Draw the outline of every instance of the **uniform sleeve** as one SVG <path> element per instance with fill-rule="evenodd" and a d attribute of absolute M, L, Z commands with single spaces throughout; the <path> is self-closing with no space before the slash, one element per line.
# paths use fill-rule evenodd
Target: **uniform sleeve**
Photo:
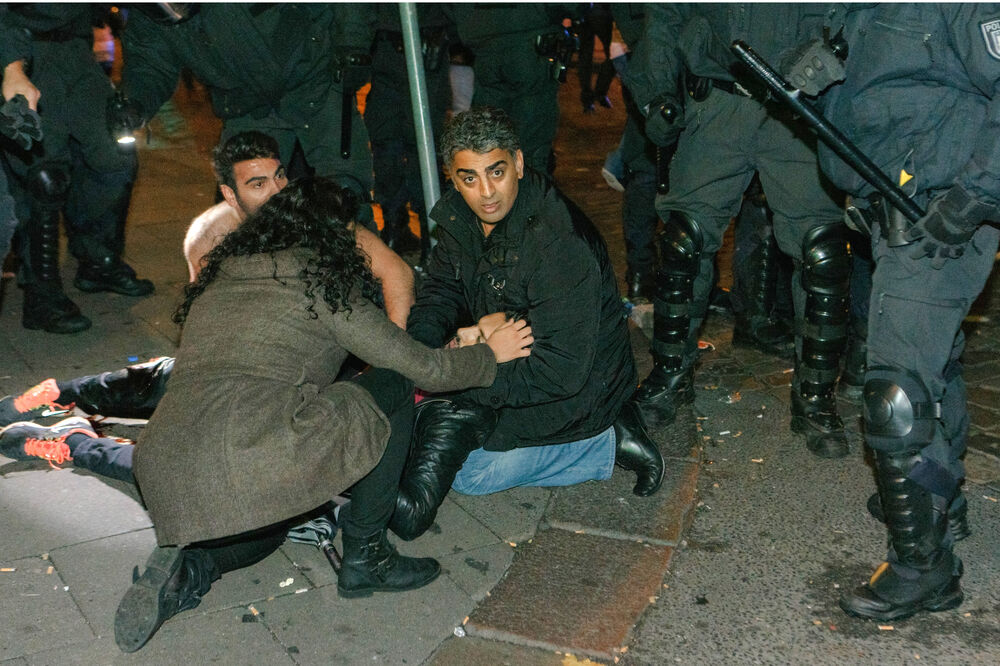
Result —
<path fill-rule="evenodd" d="M 334 3 L 330 6 L 334 14 L 333 31 L 333 42 L 337 49 L 347 53 L 362 52 L 367 53 L 373 44 L 377 14 L 377 10 L 375 5 L 363 3 Z"/>
<path fill-rule="evenodd" d="M 646 5 L 642 36 L 633 50 L 624 82 L 633 95 L 639 108 L 644 109 L 654 100 L 662 95 L 676 95 L 683 65 L 678 45 L 680 33 L 687 11 L 679 5 L 655 3 Z"/>
<path fill-rule="evenodd" d="M 442 392 L 489 385 L 494 381 L 497 365 L 493 352 L 486 344 L 478 344 L 458 349 L 431 348 L 413 339 L 404 331 L 389 321 L 384 312 L 373 304 L 367 301 L 354 305 L 351 313 L 339 312 L 334 315 L 334 334 L 338 343 L 363 361 L 376 367 L 394 370 L 411 380 L 420 388 L 432 392 Z"/>
<path fill-rule="evenodd" d="M 20 60 L 30 61 L 32 53 L 30 33 L 25 29 L 12 23 L 10 11 L 5 4 L 0 4 L 0 78 L 2 78 L 2 69 L 13 62 Z"/>
<path fill-rule="evenodd" d="M 431 347 L 440 347 L 453 335 L 459 326 L 471 324 L 471 315 L 468 310 L 461 282 L 458 251 L 454 240 L 446 234 L 441 234 L 438 243 L 431 252 L 425 268 L 425 275 L 420 279 L 415 302 L 411 309 L 407 324 L 407 330 L 413 338 Z"/>
<path fill-rule="evenodd" d="M 147 17 L 139 10 L 133 10 L 123 33 L 124 64 L 122 78 L 122 87 L 128 97 L 141 105 L 146 120 L 152 117 L 173 94 L 176 88 L 181 68 L 180 63 L 167 40 L 165 31 L 169 29 L 180 29 L 160 26 Z"/>
<path fill-rule="evenodd" d="M 600 274 L 595 259 L 582 239 L 575 237 L 558 247 L 558 261 L 542 260 L 530 279 L 528 291 L 529 306 L 528 318 L 535 339 L 530 356 L 497 366 L 497 377 L 489 388 L 471 390 L 462 395 L 478 403 L 495 407 L 519 407 L 542 404 L 574 395 L 581 390 L 590 374 L 596 352 L 601 312 L 601 295 Z"/>
<path fill-rule="evenodd" d="M 977 134 L 978 140 L 971 158 L 960 171 L 956 181 L 978 200 L 1000 209 L 1000 4 L 942 4 L 951 33 L 950 38 L 974 86 L 989 100 L 985 119 Z"/>

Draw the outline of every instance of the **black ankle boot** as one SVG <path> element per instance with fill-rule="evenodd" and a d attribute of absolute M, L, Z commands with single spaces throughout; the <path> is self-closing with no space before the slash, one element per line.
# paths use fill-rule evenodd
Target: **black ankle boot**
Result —
<path fill-rule="evenodd" d="M 809 451 L 822 458 L 841 458 L 847 456 L 850 450 L 842 421 L 837 413 L 836 402 L 832 395 L 805 396 L 793 387 L 791 394 L 791 430 L 796 433 L 806 435 L 806 445 Z"/>
<path fill-rule="evenodd" d="M 634 271 L 629 271 L 626 277 L 628 296 L 629 300 L 634 302 L 641 298 L 651 302 L 655 293 L 655 278 L 654 273 Z"/>
<path fill-rule="evenodd" d="M 650 496 L 659 489 L 664 475 L 664 461 L 656 444 L 649 436 L 643 423 L 638 409 L 632 401 L 628 401 L 623 406 L 614 424 L 616 440 L 616 452 L 615 463 L 624 469 L 637 472 L 637 480 L 632 493 L 641 496 Z"/>
<path fill-rule="evenodd" d="M 166 620 L 183 611 L 195 608 L 200 604 L 202 596 L 210 589 L 211 583 L 220 577 L 209 555 L 202 550 L 173 547 L 157 547 L 147 560 L 145 572 L 139 577 L 137 569 L 133 574 L 133 583 L 122 599 L 116 612 L 114 628 L 116 643 L 122 651 L 128 653 L 137 651 L 151 638 Z"/>
<path fill-rule="evenodd" d="M 136 297 L 150 295 L 154 290 L 154 285 L 150 280 L 138 278 L 134 270 L 118 257 L 107 256 L 98 260 L 92 261 L 80 261 L 74 282 L 74 286 L 82 291 L 91 293 L 106 291 Z"/>
<path fill-rule="evenodd" d="M 966 497 L 960 492 L 950 504 L 948 512 L 949 520 L 949 529 L 955 542 L 962 540 L 972 534 L 968 521 L 967 513 L 968 505 Z M 867 502 L 867 509 L 872 516 L 880 522 L 885 523 L 885 517 L 878 492 L 871 494 Z"/>
<path fill-rule="evenodd" d="M 675 420 L 677 407 L 694 402 L 693 375 L 693 366 L 677 371 L 670 371 L 658 363 L 638 387 L 632 399 L 640 409 L 645 422 L 652 426 L 667 426 Z"/>
<path fill-rule="evenodd" d="M 415 411 L 413 442 L 411 453 L 401 480 L 395 510 L 388 527 L 403 540 L 412 540 L 424 533 L 433 523 L 438 509 L 451 487 L 456 475 L 470 452 L 483 446 L 497 424 L 497 412 L 491 408 L 472 404 L 460 404 L 447 399 L 434 398 L 421 401 Z"/>
<path fill-rule="evenodd" d="M 439 563 L 432 558 L 411 558 L 400 555 L 387 539 L 386 529 L 365 537 L 353 537 L 343 533 L 343 556 L 338 578 L 338 596 L 345 598 L 368 597 L 374 592 L 411 590 L 424 586 L 438 577 L 441 569 Z"/>
<path fill-rule="evenodd" d="M 60 285 L 53 283 L 40 283 L 25 285 L 22 316 L 22 327 L 31 330 L 43 330 L 51 333 L 68 334 L 80 332 L 91 327 L 91 320 L 82 314 L 78 306 L 65 295 Z"/>
<path fill-rule="evenodd" d="M 793 358 L 795 351 L 794 335 L 790 327 L 779 319 L 761 316 L 751 316 L 744 314 L 738 314 L 735 318 L 733 333 L 733 346 L 755 349 L 763 353 L 781 358 Z"/>

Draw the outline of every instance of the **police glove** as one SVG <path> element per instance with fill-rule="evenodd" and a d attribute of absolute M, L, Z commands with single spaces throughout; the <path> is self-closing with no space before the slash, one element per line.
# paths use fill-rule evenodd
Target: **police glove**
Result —
<path fill-rule="evenodd" d="M 837 51 L 830 43 L 820 38 L 801 45 L 787 57 L 783 61 L 782 71 L 786 80 L 805 94 L 811 96 L 816 96 L 832 84 L 844 80 L 845 76 L 844 65 Z"/>
<path fill-rule="evenodd" d="M 645 133 L 648 139 L 658 146 L 667 147 L 675 143 L 683 129 L 680 104 L 672 97 L 659 97 L 649 104 L 647 117 L 645 123 Z"/>
<path fill-rule="evenodd" d="M 145 126 L 145 118 L 144 111 L 140 103 L 126 96 L 124 92 L 119 90 L 107 102 L 107 122 L 108 130 L 114 140 L 120 142 Z"/>
<path fill-rule="evenodd" d="M 30 109 L 27 99 L 24 95 L 19 94 L 6 101 L 0 108 L 0 134 L 11 139 L 24 150 L 30 150 L 33 143 L 41 140 L 43 136 L 40 117 L 34 110 Z"/>
<path fill-rule="evenodd" d="M 371 78 L 371 56 L 367 53 L 355 51 L 344 51 L 335 58 L 336 68 L 334 75 L 334 81 L 341 84 L 344 91 L 352 94 L 369 82 Z"/>
<path fill-rule="evenodd" d="M 941 269 L 947 260 L 962 257 L 966 245 L 980 225 L 992 214 L 996 212 L 995 207 L 976 201 L 961 185 L 955 185 L 932 200 L 925 215 L 906 233 L 905 240 L 918 242 L 915 248 L 910 254 L 910 258 L 915 259 L 930 257 L 932 269 Z"/>

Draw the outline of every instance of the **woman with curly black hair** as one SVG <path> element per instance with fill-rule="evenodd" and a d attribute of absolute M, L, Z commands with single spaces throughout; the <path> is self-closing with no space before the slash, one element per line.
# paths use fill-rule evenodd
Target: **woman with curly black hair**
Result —
<path fill-rule="evenodd" d="M 434 559 L 402 557 L 385 537 L 409 443 L 413 416 L 413 386 L 436 392 L 492 384 L 498 363 L 529 355 L 533 337 L 524 322 L 510 322 L 482 343 L 457 349 L 429 349 L 390 322 L 378 305 L 380 286 L 355 241 L 352 222 L 358 206 L 352 195 L 329 180 L 316 178 L 291 182 L 213 249 L 174 318 L 185 326 L 169 388 L 140 438 L 134 454 L 134 475 L 155 526 L 158 546 L 118 607 L 115 624 L 116 641 L 125 652 L 137 651 L 169 616 L 194 607 L 220 574 L 262 560 L 283 542 L 289 520 L 315 509 L 350 487 L 352 500 L 340 510 L 344 554 L 337 590 L 345 598 L 417 588 L 435 579 L 441 568 Z M 373 366 L 351 381 L 334 381 L 349 352 Z"/>

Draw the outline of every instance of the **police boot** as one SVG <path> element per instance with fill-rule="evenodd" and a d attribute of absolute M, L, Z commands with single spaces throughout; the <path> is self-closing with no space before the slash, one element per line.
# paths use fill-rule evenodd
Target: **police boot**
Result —
<path fill-rule="evenodd" d="M 852 321 L 847 347 L 844 356 L 838 387 L 838 394 L 846 400 L 857 403 L 861 400 L 862 391 L 866 366 L 867 346 L 867 323 Z"/>
<path fill-rule="evenodd" d="M 465 404 L 442 398 L 424 399 L 415 409 L 413 446 L 400 482 L 395 509 L 388 527 L 399 537 L 408 541 L 420 536 L 433 524 L 438 509 L 451 487 L 456 475 L 471 451 L 482 447 L 496 426 L 498 415 L 492 408 L 471 404 Z"/>
<path fill-rule="evenodd" d="M 22 323 L 24 328 L 64 334 L 76 333 L 90 328 L 92 322 L 83 315 L 77 305 L 67 297 L 63 290 L 59 267 L 59 199 L 47 200 L 37 198 L 43 193 L 33 191 L 42 185 L 36 185 L 33 189 L 32 209 L 25 236 L 27 246 L 21 256 L 27 260 L 22 265 L 22 280 L 24 292 Z M 33 176 L 43 185 L 47 183 L 49 189 L 58 188 L 58 176 L 43 170 Z"/>
<path fill-rule="evenodd" d="M 86 376 L 58 382 L 60 404 L 74 404 L 87 413 L 130 418 L 149 418 L 163 395 L 174 364 L 174 359 L 169 357 L 158 357 L 144 363 L 132 365 L 115 371 Z"/>
<path fill-rule="evenodd" d="M 629 270 L 626 275 L 627 295 L 630 301 L 635 302 L 641 299 L 649 301 L 653 299 L 655 292 L 655 277 L 652 273 Z"/>
<path fill-rule="evenodd" d="M 106 291 L 134 297 L 145 296 L 154 292 L 154 286 L 151 280 L 138 278 L 134 270 L 119 257 L 108 254 L 95 259 L 80 259 L 74 282 L 74 286 L 82 291 L 90 293 Z"/>
<path fill-rule="evenodd" d="M 613 425 L 616 439 L 616 447 L 615 464 L 627 470 L 636 472 L 638 478 L 632 492 L 640 496 L 650 496 L 659 489 L 664 475 L 664 461 L 657 445 L 648 435 L 637 406 L 631 401 L 626 401 Z"/>
<path fill-rule="evenodd" d="M 880 565 L 867 583 L 840 598 L 840 606 L 847 613 L 857 617 L 887 622 L 907 618 L 920 611 L 937 612 L 957 607 L 964 599 L 959 582 L 962 572 L 961 561 L 952 553 L 948 534 L 948 499 L 934 495 L 910 478 L 916 467 L 925 462 L 920 453 L 889 454 L 883 451 L 876 451 L 876 470 L 891 544 L 887 561 Z"/>
<path fill-rule="evenodd" d="M 791 430 L 805 435 L 807 448 L 818 457 L 837 458 L 847 456 L 849 449 L 843 423 L 839 417 L 834 393 L 847 333 L 847 293 L 850 263 L 850 257 L 843 231 L 839 224 L 812 228 L 804 237 L 800 282 L 805 292 L 805 310 L 801 328 L 801 352 L 797 355 L 791 397 Z"/>
<path fill-rule="evenodd" d="M 128 653 L 137 651 L 149 640 L 166 620 L 183 611 L 197 607 L 213 582 L 221 577 L 213 559 L 204 550 L 173 547 L 156 547 L 146 562 L 146 569 L 140 577 L 137 568 L 133 573 L 133 583 L 122 599 L 116 611 L 114 628 L 116 643 L 122 651 Z"/>
<path fill-rule="evenodd" d="M 751 261 L 753 265 L 753 274 L 750 279 L 750 288 L 745 300 L 745 308 L 740 312 L 736 312 L 732 339 L 734 346 L 755 349 L 764 353 L 784 358 L 791 358 L 794 354 L 794 336 L 791 329 L 785 322 L 774 316 L 774 298 L 778 274 L 778 262 L 779 252 L 772 232 L 760 240 L 760 244 Z M 751 223 L 750 219 L 741 223 Z M 766 216 L 766 211 L 759 214 Z"/>
<path fill-rule="evenodd" d="M 968 504 L 964 493 L 960 493 L 949 503 L 948 514 L 948 523 L 953 541 L 957 542 L 971 535 L 971 528 L 969 527 L 967 514 Z M 867 509 L 872 517 L 885 524 L 885 513 L 882 508 L 881 499 L 878 492 L 871 494 L 867 502 Z"/>
<path fill-rule="evenodd" d="M 678 406 L 694 402 L 693 376 L 697 332 L 704 310 L 704 303 L 699 307 L 694 303 L 693 284 L 699 272 L 703 237 L 699 224 L 689 216 L 672 210 L 658 238 L 661 264 L 657 271 L 654 301 L 654 327 L 651 348 L 654 364 L 652 371 L 639 385 L 633 397 L 646 423 L 652 426 L 668 425 L 674 421 Z M 691 315 L 696 310 L 702 314 L 696 318 Z"/>
<path fill-rule="evenodd" d="M 338 596 L 345 598 L 370 597 L 373 592 L 411 590 L 427 585 L 440 575 L 440 565 L 434 558 L 413 558 L 400 555 L 388 540 L 384 528 L 372 534 L 362 537 L 355 537 L 344 532 L 343 537 L 343 556 L 337 584 Z"/>

